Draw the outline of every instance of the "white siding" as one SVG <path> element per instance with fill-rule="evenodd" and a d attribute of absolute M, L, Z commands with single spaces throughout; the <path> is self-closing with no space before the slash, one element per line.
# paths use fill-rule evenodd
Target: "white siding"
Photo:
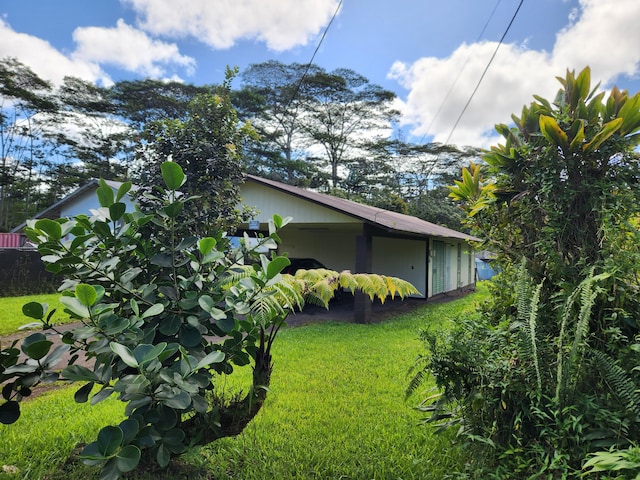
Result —
<path fill-rule="evenodd" d="M 348 223 L 361 223 L 352 217 L 339 213 L 306 200 L 294 197 L 290 194 L 284 193 L 268 187 L 251 182 L 246 182 L 241 188 L 242 202 L 249 207 L 258 207 L 259 213 L 253 220 L 258 220 L 262 223 L 268 222 L 274 213 L 283 217 L 292 216 L 295 223 Z"/>
<path fill-rule="evenodd" d="M 90 210 L 101 208 L 96 194 L 96 190 L 92 190 L 86 192 L 62 207 L 60 216 L 63 218 L 69 218 L 81 214 L 91 216 Z M 121 202 L 125 203 L 127 207 L 126 211 L 129 212 L 133 211 L 134 207 L 129 195 L 125 195 Z"/>
<path fill-rule="evenodd" d="M 427 245 L 426 240 L 413 240 L 382 237 L 374 237 L 373 240 L 372 272 L 384 275 L 398 277 L 410 282 L 421 292 L 416 297 L 424 298 L 427 293 L 426 289 L 427 273 Z"/>
<path fill-rule="evenodd" d="M 436 238 L 431 240 L 430 268 L 428 269 L 429 279 L 429 284 L 428 295 L 432 296 L 440 293 L 444 293 L 473 285 L 475 281 L 475 270 L 473 264 L 473 250 L 469 245 L 464 242 L 452 241 L 448 239 L 440 239 Z"/>

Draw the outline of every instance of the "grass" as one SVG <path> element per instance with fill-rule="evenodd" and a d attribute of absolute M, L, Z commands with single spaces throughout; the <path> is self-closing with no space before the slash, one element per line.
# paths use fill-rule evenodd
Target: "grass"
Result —
<path fill-rule="evenodd" d="M 39 295 L 34 295 L 14 297 L 0 297 L 0 336 L 11 334 L 16 332 L 21 326 L 36 321 L 22 314 L 22 308 L 24 304 L 31 302 L 47 303 L 49 306 L 49 311 L 55 308 L 56 312 L 53 318 L 54 323 L 66 323 L 70 321 L 68 317 L 63 312 L 64 306 L 59 302 L 60 294 L 41 294 Z"/>
<path fill-rule="evenodd" d="M 183 456 L 166 472 L 137 472 L 128 478 L 135 480 L 187 478 L 191 480 L 244 479 L 442 479 L 464 463 L 464 453 L 452 446 L 451 434 L 435 435 L 432 429 L 416 425 L 421 417 L 411 407 L 420 400 L 416 397 L 404 402 L 404 391 L 408 382 L 408 370 L 423 348 L 418 338 L 419 330 L 427 326 L 446 328 L 452 319 L 463 314 L 488 293 L 481 286 L 478 293 L 447 303 L 431 304 L 379 324 L 361 325 L 331 322 L 283 330 L 274 347 L 274 368 L 270 395 L 263 409 L 249 427 L 238 437 L 224 439 Z M 0 479 L 57 479 L 74 480 L 98 478 L 97 469 L 64 462 L 77 442 L 91 441 L 103 425 L 118 423 L 124 410 L 118 402 L 109 400 L 92 407 L 72 403 L 73 390 L 63 389 L 25 403 L 23 417 L 14 425 L 0 427 L 0 464 L 16 467 L 17 473 L 0 473 Z"/>

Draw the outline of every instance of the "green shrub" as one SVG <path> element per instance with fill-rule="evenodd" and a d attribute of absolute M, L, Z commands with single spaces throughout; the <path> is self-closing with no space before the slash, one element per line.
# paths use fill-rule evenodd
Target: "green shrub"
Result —
<path fill-rule="evenodd" d="M 103 479 L 112 479 L 151 461 L 164 468 L 174 456 L 181 455 L 193 447 L 241 433 L 263 406 L 271 379 L 273 343 L 288 313 L 303 306 L 306 296 L 326 304 L 338 286 L 385 298 L 393 292 L 403 296 L 416 290 L 402 279 L 324 270 L 293 276 L 279 273 L 290 261 L 282 256 L 253 255 L 255 262 L 245 266 L 244 259 L 253 253 L 243 248 L 230 250 L 224 233 L 218 230 L 213 237 L 183 237 L 178 234 L 186 230 L 178 220 L 186 202 L 193 201 L 179 192 L 186 178 L 181 168 L 173 162 L 164 162 L 161 169 L 166 188 L 158 188 L 156 211 L 126 213 L 122 198 L 132 186 L 124 183 L 116 193 L 102 180 L 97 194 L 101 207 L 94 217 L 80 215 L 72 219 L 30 221 L 26 233 L 38 247 L 49 270 L 63 277 L 61 302 L 68 314 L 82 325 L 63 334 L 64 345 L 54 347 L 42 332 L 28 336 L 19 348 L 3 350 L 0 382 L 10 380 L 2 392 L 6 402 L 0 405 L 0 421 L 5 424 L 18 420 L 20 399 L 29 395 L 35 383 L 61 378 L 84 383 L 75 393 L 75 401 L 95 404 L 113 395 L 125 403 L 125 419 L 117 425 L 104 427 L 94 441 L 85 446 L 80 456 L 88 465 L 101 465 Z M 243 396 L 225 397 L 218 387 L 218 379 L 245 365 L 252 365 L 252 376 Z M 23 309 L 25 314 L 42 322 L 45 328 L 56 330 L 44 305 L 29 302 Z M 277 231 L 289 221 L 276 215 L 270 223 L 269 236 L 261 239 L 260 246 L 275 247 L 279 239 Z M 66 350 L 73 352 L 71 364 L 58 373 L 51 371 Z M 91 367 L 73 363 L 81 353 L 91 360 Z M 30 359 L 18 365 L 20 350 Z"/>
<path fill-rule="evenodd" d="M 637 218 L 640 214 L 639 165 L 640 93 L 632 96 L 613 87 L 607 99 L 590 86 L 590 72 L 588 67 L 577 75 L 570 71 L 560 80 L 562 87 L 553 103 L 536 96 L 536 101 L 523 108 L 521 117 L 512 116 L 515 126 L 499 125 L 495 128 L 506 140 L 485 154 L 485 165 L 471 165 L 451 190 L 451 196 L 464 203 L 468 224 L 487 241 L 484 248 L 494 251 L 502 268 L 493 297 L 473 318 L 461 320 L 452 333 L 444 339 L 425 334 L 427 350 L 418 379 L 432 373 L 443 393 L 421 407 L 430 414 L 429 421 L 461 426 L 460 434 L 474 446 L 470 464 L 485 475 L 500 478 L 564 478 L 578 475 L 588 454 L 604 448 L 622 448 L 640 439 L 640 405 L 637 344 L 640 297 Z"/>

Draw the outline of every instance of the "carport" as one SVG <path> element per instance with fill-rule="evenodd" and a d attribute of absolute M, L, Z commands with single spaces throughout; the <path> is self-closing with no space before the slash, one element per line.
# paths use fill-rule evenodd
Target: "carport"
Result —
<path fill-rule="evenodd" d="M 424 299 L 447 292 L 461 291 L 475 286 L 475 269 L 472 242 L 480 240 L 475 237 L 413 217 L 254 176 L 247 176 L 241 190 L 242 204 L 257 208 L 258 214 L 244 223 L 240 228 L 249 231 L 268 231 L 268 220 L 275 214 L 292 217 L 293 221 L 283 229 L 280 235 L 283 241 L 278 253 L 286 253 L 291 257 L 313 257 L 335 271 L 350 270 L 356 273 L 375 273 L 403 278 L 416 286 L 421 293 L 418 297 Z M 354 316 L 355 322 L 366 323 L 371 320 L 371 302 L 367 296 L 359 294 L 355 299 Z"/>

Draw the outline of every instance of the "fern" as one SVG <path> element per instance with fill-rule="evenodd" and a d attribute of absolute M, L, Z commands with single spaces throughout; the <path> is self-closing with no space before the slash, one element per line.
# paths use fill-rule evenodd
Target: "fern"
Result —
<path fill-rule="evenodd" d="M 530 277 L 526 269 L 525 259 L 523 259 L 517 273 L 517 278 L 515 290 L 517 311 L 517 317 L 520 322 L 519 326 L 525 326 L 519 330 L 525 334 L 524 344 L 520 344 L 520 351 L 525 357 L 530 358 L 533 365 L 534 374 L 536 382 L 536 396 L 541 399 L 542 393 L 542 379 L 537 342 L 537 325 L 538 313 L 543 282 L 537 285 L 532 292 Z"/>
<path fill-rule="evenodd" d="M 537 395 L 539 399 L 542 394 L 542 379 L 540 369 L 537 345 L 536 334 L 537 318 L 541 292 L 543 284 L 543 282 L 537 285 L 537 286 L 531 299 L 527 327 L 528 325 L 528 338 L 531 344 L 532 359 L 533 361 L 535 371 L 537 386 Z"/>
<path fill-rule="evenodd" d="M 596 366 L 603 377 L 610 385 L 614 393 L 625 404 L 626 408 L 640 418 L 640 395 L 634 383 L 630 378 L 625 370 L 615 363 L 616 362 L 604 352 L 595 349 L 591 353 Z"/>
<path fill-rule="evenodd" d="M 559 403 L 563 402 L 569 392 L 573 390 L 578 380 L 579 372 L 586 350 L 592 311 L 598 296 L 604 290 L 596 285 L 611 275 L 607 273 L 595 275 L 593 267 L 588 275 L 568 297 L 563 308 L 560 333 L 558 338 L 557 369 L 557 376 L 555 400 Z M 572 344 L 567 357 L 565 353 L 564 340 L 568 331 L 569 322 L 574 314 L 574 306 L 578 298 L 580 299 L 580 307 L 574 333 Z"/>

